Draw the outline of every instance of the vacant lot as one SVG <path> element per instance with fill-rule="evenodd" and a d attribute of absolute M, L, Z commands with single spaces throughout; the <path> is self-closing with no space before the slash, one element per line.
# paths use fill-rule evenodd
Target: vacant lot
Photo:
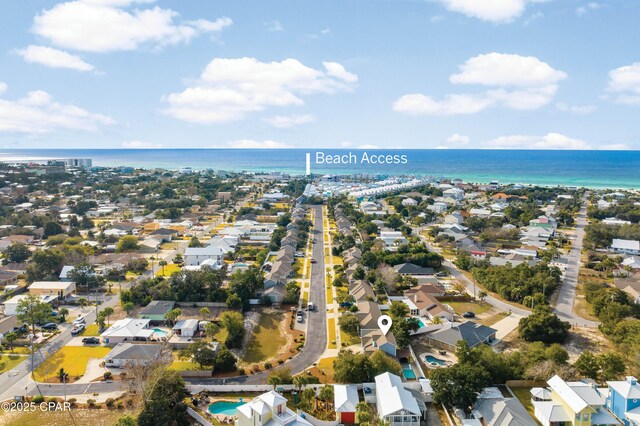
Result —
<path fill-rule="evenodd" d="M 479 315 L 488 311 L 492 308 L 492 305 L 485 302 L 481 306 L 480 303 L 466 302 L 445 301 L 444 304 L 447 304 L 453 308 L 456 313 L 460 315 L 465 312 L 469 311 Z"/>
<path fill-rule="evenodd" d="M 126 414 L 137 415 L 137 411 L 123 410 L 91 409 L 81 409 L 73 409 L 69 412 L 51 412 L 38 410 L 30 412 L 8 412 L 0 415 L 0 424 L 7 426 L 29 426 L 36 425 L 59 426 L 79 425 L 108 426 L 114 425 L 118 419 Z"/>
<path fill-rule="evenodd" d="M 81 335 L 86 336 L 98 336 L 100 335 L 99 331 L 99 327 L 98 324 L 91 324 L 85 328 L 81 334 Z"/>
<path fill-rule="evenodd" d="M 44 382 L 59 382 L 58 374 L 61 367 L 69 374 L 69 382 L 73 382 L 83 375 L 86 369 L 87 363 L 90 358 L 102 358 L 108 354 L 112 348 L 104 347 L 65 346 L 49 357 L 39 366 L 34 371 L 36 380 Z"/>
<path fill-rule="evenodd" d="M 253 331 L 253 335 L 244 353 L 243 361 L 247 363 L 256 363 L 265 361 L 278 355 L 286 342 L 286 338 L 281 331 L 281 325 L 284 321 L 284 314 L 280 312 L 262 312 L 258 324 Z"/>

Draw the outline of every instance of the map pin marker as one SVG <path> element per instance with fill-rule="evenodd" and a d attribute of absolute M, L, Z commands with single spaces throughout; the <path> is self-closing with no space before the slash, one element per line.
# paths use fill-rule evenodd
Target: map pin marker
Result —
<path fill-rule="evenodd" d="M 383 333 L 385 335 L 387 334 L 390 329 L 392 325 L 392 320 L 390 316 L 386 315 L 381 315 L 378 319 L 377 323 L 380 329 Z"/>

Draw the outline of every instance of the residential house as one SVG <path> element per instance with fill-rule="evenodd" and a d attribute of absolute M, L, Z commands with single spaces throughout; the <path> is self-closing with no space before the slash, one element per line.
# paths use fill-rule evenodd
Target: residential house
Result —
<path fill-rule="evenodd" d="M 334 390 L 334 408 L 337 415 L 337 421 L 342 424 L 356 424 L 356 416 L 355 418 L 357 404 L 360 403 L 357 386 L 353 384 L 349 384 L 345 385 L 341 384 L 336 384 L 333 386 Z"/>
<path fill-rule="evenodd" d="M 460 212 L 456 211 L 452 213 L 446 216 L 445 215 L 444 222 L 446 224 L 454 224 L 459 225 L 463 224 L 464 220 L 464 218 Z"/>
<path fill-rule="evenodd" d="M 537 227 L 554 230 L 557 228 L 557 223 L 555 219 L 556 218 L 545 216 L 541 216 L 537 218 L 530 220 L 529 225 L 531 227 Z"/>
<path fill-rule="evenodd" d="M 361 342 L 364 352 L 370 355 L 380 350 L 393 357 L 397 356 L 397 349 L 398 349 L 394 334 L 390 331 L 385 334 L 378 328 L 374 329 L 361 329 Z"/>
<path fill-rule="evenodd" d="M 176 302 L 172 301 L 156 300 L 152 301 L 138 313 L 138 318 L 143 319 L 149 319 L 152 324 L 158 324 L 166 322 L 166 314 L 174 308 Z"/>
<path fill-rule="evenodd" d="M 406 198 L 402 200 L 401 204 L 404 206 L 417 206 L 418 204 L 418 203 L 415 199 L 411 198 Z"/>
<path fill-rule="evenodd" d="M 532 401 L 534 408 L 535 416 L 543 426 L 552 426 L 567 425 L 580 426 L 603 425 L 620 425 L 619 421 L 605 408 L 605 401 L 597 390 L 594 381 L 566 382 L 556 374 L 547 383 L 551 392 L 551 401 Z"/>
<path fill-rule="evenodd" d="M 418 265 L 411 263 L 404 263 L 393 266 L 398 274 L 403 275 L 415 276 L 434 275 L 434 269 L 429 267 L 422 267 Z"/>
<path fill-rule="evenodd" d="M 118 343 L 105 357 L 105 366 L 108 367 L 119 368 L 139 366 L 146 366 L 146 365 L 159 357 L 162 351 L 162 344 Z"/>
<path fill-rule="evenodd" d="M 4 313 L 6 316 L 15 315 L 19 302 L 29 296 L 26 294 L 19 294 L 3 302 L 4 308 Z M 57 303 L 58 299 L 57 294 L 42 294 L 39 295 L 41 302 L 46 303 L 53 304 Z"/>
<path fill-rule="evenodd" d="M 443 191 L 443 197 L 447 198 L 448 197 L 452 198 L 455 200 L 460 201 L 464 199 L 464 190 L 454 187 L 455 188 L 450 188 Z"/>
<path fill-rule="evenodd" d="M 287 399 L 273 390 L 256 397 L 251 401 L 236 408 L 236 415 L 235 426 L 313 426 L 309 422 L 292 410 L 287 407 Z"/>
<path fill-rule="evenodd" d="M 76 282 L 60 281 L 36 281 L 31 284 L 28 289 L 30 294 L 41 295 L 54 295 L 61 300 L 66 298 L 76 291 Z"/>
<path fill-rule="evenodd" d="M 399 245 L 406 244 L 407 240 L 402 234 L 402 232 L 398 231 L 380 231 L 380 238 L 384 243 L 386 248 L 391 251 L 395 251 Z"/>
<path fill-rule="evenodd" d="M 484 388 L 478 398 L 472 410 L 472 414 L 475 419 L 481 420 L 483 426 L 536 426 L 537 424 L 517 398 L 505 398 L 497 387 Z"/>
<path fill-rule="evenodd" d="M 0 344 L 2 344 L 4 339 L 5 335 L 15 330 L 18 323 L 17 318 L 14 314 L 9 316 L 5 316 L 0 319 Z"/>
<path fill-rule="evenodd" d="M 379 417 L 391 426 L 420 426 L 420 420 L 426 417 L 426 408 L 423 401 L 421 406 L 413 393 L 404 388 L 401 378 L 393 374 L 387 372 L 375 377 L 376 406 Z"/>
<path fill-rule="evenodd" d="M 190 266 L 199 266 L 206 260 L 210 260 L 214 261 L 214 269 L 222 267 L 224 263 L 223 258 L 226 253 L 219 247 L 206 246 L 208 247 L 190 247 L 186 248 L 183 256 L 185 265 Z"/>
<path fill-rule="evenodd" d="M 474 216 L 482 218 L 486 218 L 490 216 L 491 215 L 491 211 L 490 209 L 480 208 L 473 208 L 469 210 L 469 215 Z"/>
<path fill-rule="evenodd" d="M 0 286 L 15 285 L 18 281 L 18 276 L 19 274 L 17 272 L 0 269 Z"/>
<path fill-rule="evenodd" d="M 627 376 L 624 381 L 608 381 L 609 391 L 605 403 L 606 407 L 626 426 L 640 426 L 640 386 L 636 378 L 632 376 Z"/>
<path fill-rule="evenodd" d="M 613 239 L 611 246 L 611 250 L 618 253 L 623 253 L 633 255 L 640 255 L 640 241 L 629 240 L 619 239 Z"/>
<path fill-rule="evenodd" d="M 199 323 L 197 319 L 188 319 L 182 320 L 175 322 L 177 323 L 173 326 L 173 330 L 177 336 L 186 337 L 194 337 L 198 331 L 198 327 Z"/>
<path fill-rule="evenodd" d="M 100 335 L 103 342 L 106 344 L 114 345 L 122 342 L 143 341 L 149 340 L 154 333 L 154 330 L 150 328 L 150 319 L 144 319 L 126 318 L 117 321 Z"/>
<path fill-rule="evenodd" d="M 463 323 L 452 323 L 446 324 L 440 329 L 428 335 L 428 340 L 430 344 L 439 348 L 454 352 L 458 342 L 462 340 L 466 341 L 470 348 L 472 348 L 480 344 L 490 344 L 494 341 L 497 330 L 472 321 L 468 321 Z"/>
<path fill-rule="evenodd" d="M 437 299 L 426 291 L 423 291 L 424 286 L 419 286 L 404 291 L 405 298 L 401 300 L 409 307 L 411 315 L 419 316 L 428 318 L 431 320 L 438 318 L 453 322 L 454 317 L 454 313 L 441 304 Z"/>

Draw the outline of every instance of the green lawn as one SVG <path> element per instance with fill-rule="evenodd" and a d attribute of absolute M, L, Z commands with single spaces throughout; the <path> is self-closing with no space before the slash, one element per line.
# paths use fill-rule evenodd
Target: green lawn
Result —
<path fill-rule="evenodd" d="M 531 416 L 536 422 L 536 423 L 540 424 L 535 417 L 533 403 L 532 405 L 530 390 L 532 388 L 526 387 L 514 388 L 512 387 L 511 389 L 514 394 L 526 409 Z"/>
<path fill-rule="evenodd" d="M 337 347 L 336 338 L 335 318 L 330 318 L 327 320 L 328 324 L 328 348 L 330 349 L 334 349 Z"/>
<path fill-rule="evenodd" d="M 461 302 L 447 301 L 443 304 L 447 304 L 453 308 L 456 313 L 460 315 L 465 312 L 469 311 L 474 313 L 478 315 L 489 311 L 493 306 L 485 302 L 480 307 L 480 303 L 466 302 Z"/>
<path fill-rule="evenodd" d="M 71 378 L 82 376 L 85 371 L 89 358 L 102 358 L 108 354 L 112 348 L 95 346 L 88 347 L 82 346 L 65 346 L 50 356 L 39 366 L 34 370 L 36 381 L 45 381 L 57 378 L 60 368 L 64 368 Z"/>
<path fill-rule="evenodd" d="M 43 411 L 39 410 L 31 411 L 20 411 L 4 413 L 0 418 L 0 423 L 6 426 L 28 426 L 37 425 L 60 426 L 68 426 L 72 424 L 79 425 L 106 426 L 111 426 L 115 424 L 119 418 L 126 414 L 137 415 L 137 411 L 129 410 L 85 409 L 79 409 L 75 408 L 70 411 L 61 411 L 57 412 L 53 411 Z"/>
<path fill-rule="evenodd" d="M 98 336 L 100 335 L 99 331 L 99 327 L 98 324 L 91 324 L 85 328 L 81 334 L 81 335 L 86 336 Z"/>
<path fill-rule="evenodd" d="M 4 372 L 12 369 L 26 359 L 28 357 L 21 355 L 8 354 L 0 355 L 0 373 L 4 373 Z"/>
<path fill-rule="evenodd" d="M 277 356 L 285 343 L 286 339 L 280 332 L 280 325 L 284 320 L 284 314 L 279 312 L 274 313 L 262 313 L 259 320 L 258 325 L 254 330 L 253 334 L 248 346 L 245 351 L 243 361 L 247 363 L 255 363 L 264 361 L 273 357 Z"/>

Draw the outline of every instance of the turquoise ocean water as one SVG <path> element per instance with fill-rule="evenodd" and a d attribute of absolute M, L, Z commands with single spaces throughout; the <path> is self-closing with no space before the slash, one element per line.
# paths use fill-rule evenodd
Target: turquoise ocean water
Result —
<path fill-rule="evenodd" d="M 114 149 L 76 150 L 72 149 L 50 150 L 0 150 L 0 161 L 43 160 L 57 158 L 92 158 L 94 166 L 128 166 L 140 168 L 156 168 L 177 169 L 190 166 L 195 170 L 209 169 L 218 170 L 265 172 L 278 171 L 297 175 L 305 173 L 305 153 L 311 152 L 311 172 L 321 174 L 340 174 L 363 173 L 387 175 L 407 174 L 414 175 L 459 178 L 472 182 L 486 182 L 497 180 L 503 183 L 516 183 L 550 185 L 573 185 L 578 186 L 640 189 L 640 151 L 554 151 L 532 150 L 341 150 L 292 149 L 270 150 L 196 149 L 164 149 L 144 150 Z M 353 153 L 359 160 L 363 153 L 374 154 L 407 155 L 407 164 L 314 164 L 316 150 L 329 155 Z"/>

